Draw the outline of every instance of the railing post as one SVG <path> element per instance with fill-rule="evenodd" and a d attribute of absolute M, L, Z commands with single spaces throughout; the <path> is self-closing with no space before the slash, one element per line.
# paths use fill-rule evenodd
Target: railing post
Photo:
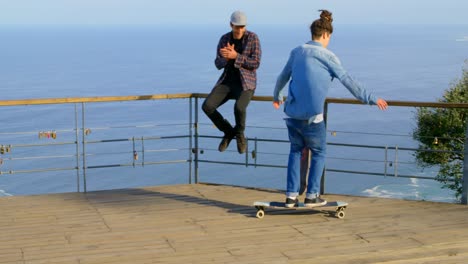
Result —
<path fill-rule="evenodd" d="M 467 124 L 465 134 L 464 154 L 464 160 L 462 186 L 462 194 L 461 203 L 467 205 L 468 203 L 468 119 L 466 123 Z"/>
<path fill-rule="evenodd" d="M 199 146 L 198 137 L 198 97 L 196 97 L 195 100 L 195 121 L 194 125 L 195 131 L 195 160 L 194 164 L 195 168 L 194 167 L 195 173 L 195 183 L 198 183 L 198 155 L 199 151 L 198 146 Z"/>
<path fill-rule="evenodd" d="M 133 168 L 135 168 L 136 159 L 137 155 L 135 143 L 135 137 L 132 137 L 132 142 L 133 150 L 132 155 L 133 153 L 132 164 Z"/>
<path fill-rule="evenodd" d="M 85 193 L 87 192 L 86 179 L 86 151 L 85 126 L 85 105 L 86 104 L 82 103 L 82 135 L 83 153 L 83 157 L 82 162 L 83 160 L 83 189 Z"/>
<path fill-rule="evenodd" d="M 395 149 L 395 159 L 393 163 L 394 171 L 394 177 L 398 177 L 398 147 L 396 144 Z"/>
<path fill-rule="evenodd" d="M 321 179 L 320 193 L 321 195 L 325 193 L 325 186 L 326 168 L 326 163 L 324 168 Z M 324 109 L 324 114 L 323 112 L 324 118 L 326 133 L 328 133 L 327 129 L 328 127 L 327 123 L 328 109 L 328 102 L 325 102 Z M 326 141 L 325 144 L 327 144 Z M 312 154 L 313 156 L 313 153 Z"/>
<path fill-rule="evenodd" d="M 75 102 L 75 129 L 76 135 L 75 133 L 76 147 L 76 157 L 77 175 L 77 192 L 80 192 L 80 160 L 79 141 L 79 132 L 78 117 L 78 113 L 77 104 Z"/>
<path fill-rule="evenodd" d="M 388 146 L 385 146 L 385 150 L 384 163 L 384 177 L 388 176 L 387 175 L 388 159 Z"/>
<path fill-rule="evenodd" d="M 141 164 L 143 168 L 145 165 L 145 151 L 144 138 L 142 135 L 141 140 L 141 145 L 142 159 Z"/>
<path fill-rule="evenodd" d="M 193 138 L 192 137 L 193 126 L 192 113 L 192 106 L 193 108 L 192 101 L 192 97 L 190 97 L 189 100 L 189 184 L 193 183 L 192 182 L 192 157 L 193 159 L 192 150 L 192 142 Z"/>
<path fill-rule="evenodd" d="M 247 145 L 246 143 L 245 159 L 245 167 L 248 167 L 249 163 L 249 150 L 248 145 L 249 139 L 250 138 L 246 137 L 246 141 Z"/>

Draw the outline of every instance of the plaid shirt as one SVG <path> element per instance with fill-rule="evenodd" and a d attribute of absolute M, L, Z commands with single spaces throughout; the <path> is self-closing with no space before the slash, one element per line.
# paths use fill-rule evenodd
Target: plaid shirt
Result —
<path fill-rule="evenodd" d="M 240 77 L 243 89 L 246 90 L 255 90 L 256 86 L 257 79 L 256 75 L 256 71 L 260 64 L 261 54 L 261 48 L 258 36 L 254 33 L 246 30 L 243 39 L 243 49 L 242 53 L 238 53 L 238 55 L 234 63 L 234 67 L 238 68 L 240 72 Z M 215 65 L 219 70 L 225 68 L 228 62 L 229 61 L 222 57 L 220 53 L 220 49 L 226 46 L 231 39 L 232 33 L 230 32 L 223 35 L 220 40 L 217 47 L 217 55 L 215 61 Z M 216 84 L 217 85 L 221 84 L 224 79 L 226 75 L 224 71 Z"/>

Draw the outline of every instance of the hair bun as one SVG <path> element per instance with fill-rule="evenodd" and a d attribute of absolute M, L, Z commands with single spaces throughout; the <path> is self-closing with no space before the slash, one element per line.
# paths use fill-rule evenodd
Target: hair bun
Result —
<path fill-rule="evenodd" d="M 330 23 L 333 22 L 332 13 L 327 10 L 318 10 L 321 11 L 320 18 L 320 19 L 330 22 Z"/>

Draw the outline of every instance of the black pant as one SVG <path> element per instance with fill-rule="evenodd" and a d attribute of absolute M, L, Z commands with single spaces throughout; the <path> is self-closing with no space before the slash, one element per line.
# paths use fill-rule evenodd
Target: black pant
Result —
<path fill-rule="evenodd" d="M 227 134 L 232 133 L 236 135 L 242 134 L 245 129 L 246 113 L 246 109 L 255 91 L 250 90 L 244 91 L 241 85 L 220 84 L 220 85 L 215 86 L 204 102 L 202 108 L 205 113 L 211 120 L 219 130 Z M 227 102 L 230 99 L 235 99 L 234 110 L 236 124 L 234 128 L 231 125 L 217 110 L 217 108 Z"/>

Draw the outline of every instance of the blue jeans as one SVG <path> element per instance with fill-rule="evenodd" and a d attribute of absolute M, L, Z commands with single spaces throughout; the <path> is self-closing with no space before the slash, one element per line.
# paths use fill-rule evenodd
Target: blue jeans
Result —
<path fill-rule="evenodd" d="M 326 131 L 325 122 L 315 123 L 308 124 L 308 121 L 289 118 L 285 120 L 288 129 L 289 139 L 291 144 L 287 172 L 287 182 L 286 195 L 290 197 L 295 197 L 299 195 L 300 183 L 300 162 L 302 150 L 306 147 L 310 149 L 312 152 L 311 164 L 308 179 L 308 183 L 306 195 L 307 198 L 314 198 L 319 195 L 321 177 L 325 166 L 326 146 Z"/>

